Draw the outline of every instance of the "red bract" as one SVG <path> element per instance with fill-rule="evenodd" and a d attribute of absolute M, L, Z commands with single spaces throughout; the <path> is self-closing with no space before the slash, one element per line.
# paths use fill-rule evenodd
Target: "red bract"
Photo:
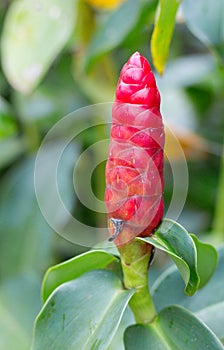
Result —
<path fill-rule="evenodd" d="M 154 76 L 148 62 L 140 53 L 135 52 L 124 66 L 121 72 L 116 91 L 116 98 L 113 106 L 112 115 L 112 120 L 111 135 L 108 158 L 106 168 L 106 186 L 105 199 L 108 213 L 110 234 L 113 238 L 114 233 L 120 233 L 115 238 L 116 245 L 121 245 L 129 242 L 137 236 L 150 236 L 159 224 L 162 218 L 164 209 L 163 198 L 163 163 L 164 131 L 160 109 L 160 95 L 157 88 Z M 120 228 L 115 232 L 115 226 Z"/>

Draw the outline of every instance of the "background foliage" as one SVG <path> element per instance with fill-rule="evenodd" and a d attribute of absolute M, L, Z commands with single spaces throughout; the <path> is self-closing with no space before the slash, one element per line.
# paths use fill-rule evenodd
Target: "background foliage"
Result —
<path fill-rule="evenodd" d="M 120 69 L 131 53 L 138 50 L 152 61 L 159 72 L 165 71 L 163 76 L 157 78 L 162 97 L 162 111 L 164 119 L 178 138 L 186 154 L 189 172 L 189 189 L 186 204 L 179 221 L 191 232 L 196 232 L 207 240 L 222 242 L 224 235 L 224 221 L 222 212 L 224 197 L 224 175 L 220 176 L 222 168 L 221 163 L 224 126 L 224 74 L 223 59 L 224 35 L 223 0 L 217 0 L 216 5 L 210 0 L 184 0 L 179 7 L 179 1 L 132 0 L 120 1 L 69 0 L 64 2 L 57 0 L 42 1 L 17 0 L 0 2 L 1 56 L 0 83 L 0 266 L 0 348 L 6 350 L 15 348 L 19 350 L 29 349 L 32 335 L 32 324 L 41 306 L 41 280 L 46 269 L 52 264 L 73 256 L 87 249 L 67 242 L 56 235 L 42 216 L 36 200 L 33 181 L 35 155 L 47 131 L 68 112 L 93 103 L 112 101 Z M 106 217 L 82 206 L 72 191 L 72 171 L 75 157 L 93 143 L 109 135 L 108 130 L 98 128 L 84 132 L 66 153 L 60 168 L 60 192 L 66 204 L 79 220 L 97 227 L 105 225 Z M 92 183 L 94 193 L 102 200 L 104 189 L 104 163 L 93 174 Z M 165 168 L 166 187 L 165 198 L 167 208 L 172 196 L 172 175 L 168 162 Z M 165 151 L 176 164 L 181 161 L 168 132 Z M 166 262 L 162 254 L 155 262 L 152 274 L 156 275 Z M 105 9 L 105 3 L 112 6 Z M 157 21 L 153 32 L 155 17 Z M 155 296 L 159 298 L 156 287 Z M 165 27 L 170 29 L 161 32 Z M 87 171 L 83 163 L 83 171 Z M 150 48 L 151 37 L 152 55 Z"/>

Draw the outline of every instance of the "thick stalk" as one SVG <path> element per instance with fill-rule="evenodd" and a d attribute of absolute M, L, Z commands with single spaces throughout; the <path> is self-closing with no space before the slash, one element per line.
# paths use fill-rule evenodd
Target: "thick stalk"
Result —
<path fill-rule="evenodd" d="M 156 311 L 148 287 L 148 269 L 153 248 L 150 244 L 144 243 L 136 240 L 118 248 L 121 255 L 121 260 L 124 277 L 124 286 L 128 289 L 134 288 L 136 292 L 131 299 L 129 304 L 132 310 L 135 317 L 136 322 L 144 324 L 150 323 L 156 316 Z"/>
<path fill-rule="evenodd" d="M 224 203 L 224 143 L 223 146 L 223 152 L 221 162 L 220 176 L 218 188 L 216 204 L 214 219 L 213 226 L 213 230 L 214 234 L 218 239 L 223 241 L 224 235 L 224 217 L 223 213 Z"/>

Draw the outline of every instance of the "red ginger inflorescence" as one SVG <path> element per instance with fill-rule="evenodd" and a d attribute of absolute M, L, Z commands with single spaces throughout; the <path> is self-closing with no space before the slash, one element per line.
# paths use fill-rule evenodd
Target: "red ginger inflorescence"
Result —
<path fill-rule="evenodd" d="M 160 109 L 160 95 L 158 91 L 153 73 L 148 62 L 140 53 L 136 52 L 130 58 L 123 68 L 121 72 L 116 91 L 116 97 L 112 111 L 112 120 L 111 135 L 108 158 L 106 166 L 106 186 L 105 199 L 108 213 L 110 233 L 111 237 L 115 238 L 115 244 L 120 245 L 128 243 L 137 236 L 150 236 L 160 223 L 164 212 L 163 193 L 164 185 L 163 170 L 164 129 Z"/>

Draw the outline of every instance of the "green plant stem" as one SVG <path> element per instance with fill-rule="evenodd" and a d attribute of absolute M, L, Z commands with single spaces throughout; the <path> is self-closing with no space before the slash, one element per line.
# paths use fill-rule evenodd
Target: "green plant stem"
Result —
<path fill-rule="evenodd" d="M 152 252 L 152 247 L 150 244 L 141 242 L 136 240 L 130 243 L 120 247 L 118 249 L 121 255 L 121 260 L 124 277 L 124 285 L 127 289 L 131 289 L 135 288 L 136 292 L 131 299 L 129 303 L 135 317 L 136 322 L 144 324 L 150 323 L 156 316 L 156 310 L 151 296 L 148 287 L 148 270 L 150 259 Z"/>
<path fill-rule="evenodd" d="M 215 236 L 219 239 L 223 240 L 224 236 L 224 217 L 223 213 L 224 203 L 224 143 L 223 146 L 223 152 L 221 161 L 220 178 L 218 188 L 216 204 L 214 219 L 213 226 L 213 231 Z"/>

